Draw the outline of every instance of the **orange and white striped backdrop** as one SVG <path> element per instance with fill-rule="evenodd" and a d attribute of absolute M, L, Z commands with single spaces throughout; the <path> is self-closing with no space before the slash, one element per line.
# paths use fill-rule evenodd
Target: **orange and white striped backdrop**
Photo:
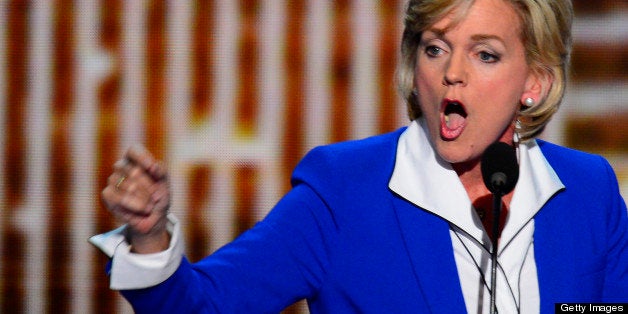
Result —
<path fill-rule="evenodd" d="M 405 108 L 396 95 L 393 80 L 400 34 L 403 0 L 378 1 L 198 0 L 80 0 L 34 1 L 0 0 L 0 203 L 0 313 L 92 313 L 131 312 L 129 305 L 109 289 L 104 270 L 105 258 L 85 241 L 89 236 L 117 227 L 98 197 L 115 162 L 129 145 L 140 142 L 166 162 L 172 174 L 174 197 L 173 211 L 183 220 L 189 259 L 198 260 L 252 225 L 265 214 L 289 187 L 289 173 L 305 152 L 312 146 L 391 131 L 407 123 Z M 544 136 L 565 144 L 594 122 L 616 119 L 626 125 L 626 71 L 617 70 L 598 75 L 591 69 L 593 81 L 578 78 L 568 99 L 575 105 L 566 107 Z M 595 44 L 592 53 L 599 53 L 610 43 L 624 52 L 612 56 L 626 68 L 627 36 L 613 37 L 614 31 L 605 31 L 609 39 L 592 36 L 587 24 L 580 24 L 584 48 Z M 610 22 L 626 34 L 626 19 L 595 10 L 586 13 L 601 31 Z M 626 146 L 615 147 L 616 140 L 602 147 L 624 176 L 628 171 Z M 618 133 L 619 143 L 627 143 L 626 127 L 617 125 L 615 130 L 603 134 Z M 304 312 L 298 305 L 285 312 Z"/>

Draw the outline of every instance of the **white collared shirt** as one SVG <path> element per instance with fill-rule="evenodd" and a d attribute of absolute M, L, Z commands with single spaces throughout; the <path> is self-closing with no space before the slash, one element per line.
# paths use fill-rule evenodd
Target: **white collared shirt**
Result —
<path fill-rule="evenodd" d="M 490 258 L 491 242 L 460 180 L 450 164 L 439 158 L 430 143 L 425 123 L 420 119 L 412 123 L 400 137 L 393 175 L 389 183 L 391 190 L 418 206 L 444 219 L 449 222 L 455 260 L 468 313 L 489 313 L 490 303 L 491 262 Z M 535 141 L 529 141 L 519 145 L 518 152 L 520 167 L 520 174 L 510 206 L 506 224 L 500 238 L 498 254 L 498 268 L 496 284 L 496 305 L 499 313 L 538 313 L 540 307 L 538 282 L 533 248 L 534 216 L 548 199 L 564 186 L 544 157 Z"/>

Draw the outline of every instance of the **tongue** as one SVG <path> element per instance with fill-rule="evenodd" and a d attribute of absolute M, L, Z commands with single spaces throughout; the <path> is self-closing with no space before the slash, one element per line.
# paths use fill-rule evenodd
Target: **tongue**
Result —
<path fill-rule="evenodd" d="M 447 122 L 446 124 L 448 129 L 456 129 L 463 125 L 465 120 L 465 117 L 457 113 L 449 113 L 447 116 Z"/>

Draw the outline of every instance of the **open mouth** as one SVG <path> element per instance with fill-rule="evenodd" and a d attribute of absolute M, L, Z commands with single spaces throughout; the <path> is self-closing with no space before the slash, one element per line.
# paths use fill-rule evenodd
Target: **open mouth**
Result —
<path fill-rule="evenodd" d="M 450 140 L 456 139 L 463 131 L 466 124 L 467 113 L 462 103 L 457 101 L 449 100 L 444 100 L 442 106 L 443 104 L 443 113 L 441 119 L 441 135 L 443 139 Z"/>
<path fill-rule="evenodd" d="M 455 129 L 461 126 L 464 122 L 467 116 L 467 114 L 463 106 L 459 102 L 451 101 L 446 103 L 444 111 L 444 116 L 446 124 L 448 128 Z"/>

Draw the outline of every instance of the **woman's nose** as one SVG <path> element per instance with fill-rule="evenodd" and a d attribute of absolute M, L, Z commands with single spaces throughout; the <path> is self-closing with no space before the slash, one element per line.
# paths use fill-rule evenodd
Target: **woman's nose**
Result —
<path fill-rule="evenodd" d="M 463 56 L 457 56 L 453 55 L 450 59 L 445 70 L 443 80 L 443 85 L 447 86 L 459 84 L 465 86 L 467 82 L 466 61 Z"/>

